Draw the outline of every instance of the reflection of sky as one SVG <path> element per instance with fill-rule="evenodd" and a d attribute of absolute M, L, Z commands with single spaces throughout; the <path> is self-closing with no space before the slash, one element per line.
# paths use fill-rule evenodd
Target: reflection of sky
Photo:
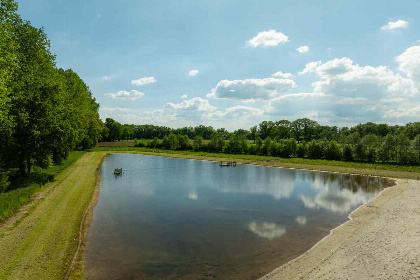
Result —
<path fill-rule="evenodd" d="M 162 262 L 166 265 L 168 259 L 177 261 L 177 266 L 185 267 L 192 257 L 211 263 L 216 259 L 223 263 L 239 263 L 245 260 L 247 264 L 254 261 L 262 246 L 270 248 L 277 242 L 286 242 L 290 238 L 302 237 L 302 244 L 318 237 L 347 219 L 347 212 L 372 198 L 378 191 L 378 186 L 383 184 L 380 180 L 363 177 L 247 165 L 225 168 L 220 168 L 218 163 L 128 154 L 117 154 L 106 158 L 101 170 L 99 202 L 95 208 L 94 216 L 89 233 L 88 249 L 91 259 L 100 265 L 104 262 L 112 268 L 130 271 L 130 263 L 142 264 L 155 272 L 163 267 L 149 264 Z M 114 168 L 123 168 L 124 174 L 116 178 L 113 173 Z M 280 247 L 280 251 L 285 254 L 293 253 L 286 247 Z M 114 248 L 121 248 L 121 254 L 115 254 Z"/>
<path fill-rule="evenodd" d="M 257 235 L 262 238 L 271 239 L 280 237 L 286 234 L 286 228 L 282 225 L 277 224 L 273 223 L 262 222 L 252 221 L 249 225 L 249 230 Z"/>
<path fill-rule="evenodd" d="M 307 218 L 304 216 L 300 216 L 296 217 L 295 221 L 300 225 L 306 225 L 307 221 Z"/>

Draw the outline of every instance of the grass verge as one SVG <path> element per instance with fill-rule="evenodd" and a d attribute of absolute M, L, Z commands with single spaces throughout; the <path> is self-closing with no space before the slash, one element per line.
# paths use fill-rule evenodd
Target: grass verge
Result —
<path fill-rule="evenodd" d="M 365 163 L 338 161 L 305 159 L 299 158 L 282 158 L 267 156 L 253 155 L 213 153 L 204 152 L 182 151 L 177 151 L 169 150 L 132 147 L 95 147 L 92 151 L 125 152 L 164 156 L 171 157 L 196 159 L 220 161 L 235 160 L 241 163 L 255 164 L 259 165 L 303 169 L 356 174 L 413 179 L 420 179 L 420 166 L 405 166 L 389 164 Z"/>
<path fill-rule="evenodd" d="M 66 273 L 78 245 L 79 229 L 86 208 L 90 203 L 96 187 L 97 180 L 96 171 L 106 153 L 87 153 L 58 176 L 54 182 L 48 183 L 40 193 L 42 197 L 31 210 L 29 214 L 16 226 L 6 230 L 0 226 L 0 279 L 63 279 Z"/>
<path fill-rule="evenodd" d="M 85 151 L 75 151 L 70 153 L 68 158 L 60 165 L 55 165 L 47 169 L 38 169 L 29 177 L 12 179 L 10 190 L 0 194 L 0 223 L 17 211 L 21 206 L 23 204 L 28 202 L 33 196 L 37 192 L 42 189 L 45 184 L 52 180 L 71 165 L 72 165 L 86 153 Z"/>

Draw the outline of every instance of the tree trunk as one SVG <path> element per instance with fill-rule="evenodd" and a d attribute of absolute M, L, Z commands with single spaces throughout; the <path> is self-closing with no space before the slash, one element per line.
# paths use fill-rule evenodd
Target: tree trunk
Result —
<path fill-rule="evenodd" d="M 27 175 L 30 175 L 31 173 L 31 158 L 28 154 L 26 157 L 26 158 Z"/>

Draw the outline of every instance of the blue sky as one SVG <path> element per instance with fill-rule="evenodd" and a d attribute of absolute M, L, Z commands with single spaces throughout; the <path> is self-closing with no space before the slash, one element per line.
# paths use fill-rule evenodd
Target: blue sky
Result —
<path fill-rule="evenodd" d="M 264 120 L 294 119 L 308 116 L 324 124 L 346 126 L 369 121 L 395 123 L 417 121 L 420 110 L 420 23 L 417 16 L 420 9 L 420 1 L 358 1 L 352 0 L 316 1 L 272 1 L 182 0 L 174 1 L 94 0 L 88 1 L 32 0 L 19 2 L 19 10 L 23 18 L 29 20 L 37 27 L 43 26 L 52 43 L 52 52 L 57 55 L 57 66 L 64 68 L 72 68 L 84 79 L 101 105 L 100 113 L 102 118 L 111 117 L 123 123 L 168 125 L 174 127 L 203 124 L 234 129 L 247 128 Z M 272 75 L 280 71 L 291 75 Z"/>

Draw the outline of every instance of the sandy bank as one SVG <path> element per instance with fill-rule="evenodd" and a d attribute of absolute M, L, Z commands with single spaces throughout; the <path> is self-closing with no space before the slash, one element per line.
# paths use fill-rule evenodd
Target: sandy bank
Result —
<path fill-rule="evenodd" d="M 420 180 L 397 179 L 397 186 L 385 190 L 372 201 L 361 207 L 351 214 L 351 220 L 332 231 L 330 235 L 321 241 L 306 253 L 260 279 L 266 280 L 271 279 L 400 279 L 420 279 Z"/>

